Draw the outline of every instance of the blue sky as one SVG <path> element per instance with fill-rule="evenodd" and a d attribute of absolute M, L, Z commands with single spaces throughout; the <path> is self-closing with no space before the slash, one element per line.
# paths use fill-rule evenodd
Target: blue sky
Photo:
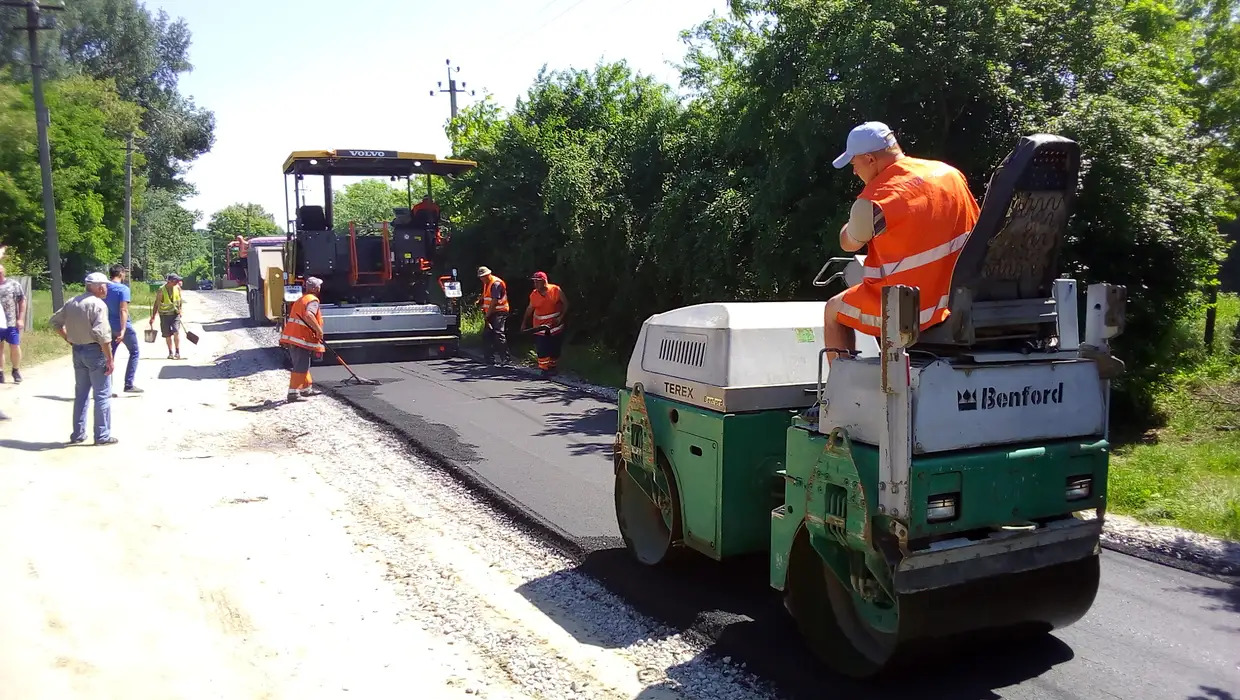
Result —
<path fill-rule="evenodd" d="M 283 224 L 285 212 L 281 166 L 290 151 L 343 148 L 408 150 L 446 155 L 449 145 L 442 129 L 449 113 L 448 94 L 428 95 L 440 80 L 447 86 L 446 59 L 461 70 L 453 75 L 479 96 L 459 96 L 462 106 L 490 91 L 505 109 L 522 96 L 544 63 L 551 69 L 592 67 L 598 60 L 627 60 L 634 69 L 675 84 L 678 76 L 669 62 L 680 62 L 685 49 L 677 34 L 716 13 L 727 12 L 727 0 L 479 0 L 457 3 L 422 0 L 365 0 L 356 4 L 325 0 L 147 0 L 147 7 L 185 18 L 193 35 L 190 57 L 195 69 L 181 78 L 181 91 L 216 113 L 216 145 L 195 162 L 188 176 L 200 191 L 186 206 L 203 211 L 203 225 L 211 213 L 231 203 L 249 201 L 261 204 Z M 309 201 L 321 200 L 321 192 L 313 189 Z"/>

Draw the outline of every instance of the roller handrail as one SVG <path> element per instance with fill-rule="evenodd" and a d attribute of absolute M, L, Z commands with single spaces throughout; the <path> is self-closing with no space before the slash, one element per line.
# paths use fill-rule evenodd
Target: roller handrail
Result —
<path fill-rule="evenodd" d="M 846 264 L 853 261 L 855 257 L 833 257 L 826 261 L 813 280 L 813 285 L 817 287 L 824 287 L 828 286 L 836 279 L 842 277 L 845 273 L 844 269 L 837 272 L 825 281 L 820 280 L 822 277 L 833 264 L 842 263 Z"/>

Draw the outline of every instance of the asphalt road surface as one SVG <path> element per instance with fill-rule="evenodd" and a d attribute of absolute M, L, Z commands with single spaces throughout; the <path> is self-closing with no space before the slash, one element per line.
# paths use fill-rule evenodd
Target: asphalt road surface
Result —
<path fill-rule="evenodd" d="M 1240 587 L 1108 551 L 1102 557 L 1102 587 L 1090 613 L 1073 627 L 1029 640 L 968 645 L 952 650 L 953 658 L 924 663 L 895 680 L 865 685 L 818 670 L 804 652 L 775 592 L 767 586 L 765 557 L 719 565 L 706 559 L 672 572 L 652 572 L 632 562 L 622 548 L 614 516 L 610 451 L 616 424 L 615 407 L 560 385 L 534 379 L 510 370 L 488 367 L 463 359 L 352 365 L 361 376 L 380 382 L 377 386 L 339 385 L 349 374 L 340 366 L 314 368 L 315 382 L 409 437 L 420 449 L 491 493 L 500 505 L 518 509 L 570 548 L 584 570 L 642 611 L 679 629 L 699 632 L 712 642 L 709 651 L 746 663 L 748 669 L 775 682 L 787 698 L 861 697 L 872 698 L 940 697 L 961 700 L 1012 698 L 1163 700 L 1237 700 L 1240 696 Z"/>

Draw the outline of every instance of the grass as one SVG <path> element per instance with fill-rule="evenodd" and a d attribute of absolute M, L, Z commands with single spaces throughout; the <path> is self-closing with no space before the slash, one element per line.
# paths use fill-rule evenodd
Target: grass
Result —
<path fill-rule="evenodd" d="M 1220 295 L 1214 348 L 1211 353 L 1201 347 L 1197 363 L 1176 373 L 1158 400 L 1157 409 L 1167 417 L 1166 423 L 1135 444 L 1118 446 L 1114 451 L 1109 482 L 1108 509 L 1150 523 L 1171 525 L 1240 541 L 1240 356 L 1231 346 L 1232 332 L 1240 318 L 1240 298 L 1234 295 Z M 1200 343 L 1204 328 L 1204 314 L 1190 321 L 1188 329 Z"/>
<path fill-rule="evenodd" d="M 32 328 L 23 333 L 21 341 L 23 355 L 22 366 L 30 366 L 68 354 L 69 346 L 47 325 L 52 313 L 52 302 L 50 290 L 34 290 L 32 296 Z M 149 316 L 154 294 L 145 283 L 132 283 L 132 297 L 130 308 L 131 319 L 143 321 Z M 80 284 L 64 286 L 64 298 L 67 300 L 83 292 L 85 288 Z"/>
<path fill-rule="evenodd" d="M 572 375 L 583 381 L 600 386 L 619 388 L 624 385 L 626 372 L 625 361 L 599 344 L 572 342 L 571 326 L 567 331 L 568 336 L 561 355 L 559 367 L 561 373 Z M 518 332 L 521 318 L 514 314 L 509 317 L 508 342 L 514 361 L 536 367 L 536 357 L 532 337 Z M 462 342 L 464 346 L 478 348 L 482 345 L 483 316 L 478 309 L 463 312 L 461 322 Z"/>

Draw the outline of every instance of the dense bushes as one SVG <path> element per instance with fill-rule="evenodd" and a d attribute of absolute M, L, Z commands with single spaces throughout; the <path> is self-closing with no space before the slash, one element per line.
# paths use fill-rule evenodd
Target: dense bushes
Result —
<path fill-rule="evenodd" d="M 1217 226 L 1227 192 L 1214 156 L 1225 143 L 1200 133 L 1195 51 L 1204 36 L 1188 10 L 1149 1 L 1022 0 L 1015 2 L 879 0 L 771 0 L 741 5 L 740 18 L 713 18 L 692 32 L 683 76 L 687 99 L 620 64 L 543 74 L 506 116 L 489 102 L 465 110 L 449 127 L 459 156 L 476 159 L 481 167 L 454 185 L 452 205 L 461 218 L 451 254 L 459 268 L 487 264 L 508 280 L 516 300 L 525 297 L 528 273 L 544 268 L 571 294 L 575 331 L 625 353 L 644 317 L 674 306 L 709 300 L 822 298 L 809 282 L 825 258 L 837 253 L 836 234 L 861 184 L 847 171 L 830 167 L 852 125 L 873 118 L 890 123 L 911 154 L 947 160 L 966 172 L 979 199 L 991 171 L 1022 135 L 1045 130 L 1077 139 L 1086 153 L 1079 206 L 1065 255 L 1064 273 L 1129 285 L 1131 321 L 1122 351 L 1131 368 L 1127 396 L 1140 400 L 1167 369 L 1168 329 L 1193 306 L 1224 252 Z"/>

